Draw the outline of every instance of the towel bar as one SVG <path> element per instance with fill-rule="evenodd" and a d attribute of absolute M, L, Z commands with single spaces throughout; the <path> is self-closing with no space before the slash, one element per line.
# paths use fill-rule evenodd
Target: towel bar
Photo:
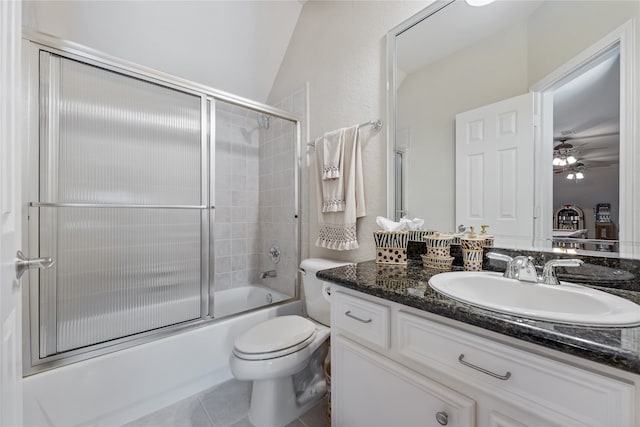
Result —
<path fill-rule="evenodd" d="M 373 120 L 368 122 L 362 123 L 358 125 L 358 128 L 360 128 L 368 126 L 372 126 L 374 130 L 375 131 L 379 131 L 383 128 L 383 123 L 381 119 L 377 119 L 379 120 Z M 308 141 L 307 146 L 315 147 L 315 142 L 311 141 L 313 142 L 309 142 Z"/>

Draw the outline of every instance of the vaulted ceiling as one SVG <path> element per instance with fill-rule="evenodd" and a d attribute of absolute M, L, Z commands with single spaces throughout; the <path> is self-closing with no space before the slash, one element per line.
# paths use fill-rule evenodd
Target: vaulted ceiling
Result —
<path fill-rule="evenodd" d="M 296 0 L 281 1 L 33 1 L 26 0 L 23 4 L 23 21 L 26 27 L 85 45 L 102 52 L 260 102 L 266 101 L 286 51 L 304 2 Z"/>

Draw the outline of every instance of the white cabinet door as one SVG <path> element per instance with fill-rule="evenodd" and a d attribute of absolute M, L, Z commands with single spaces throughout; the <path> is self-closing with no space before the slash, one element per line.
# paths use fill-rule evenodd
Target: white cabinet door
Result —
<path fill-rule="evenodd" d="M 332 426 L 337 427 L 406 427 L 431 426 L 436 427 L 443 425 L 455 427 L 464 426 L 470 427 L 475 425 L 475 402 L 468 398 L 392 361 L 374 353 L 337 334 L 332 339 L 333 378 L 332 383 Z"/>
<path fill-rule="evenodd" d="M 475 226 L 477 231 L 482 223 L 490 226 L 490 233 L 496 236 L 496 245 L 509 246 L 530 245 L 533 237 L 534 212 L 533 208 L 534 172 L 533 94 L 526 94 L 455 115 L 456 117 L 456 225 Z"/>

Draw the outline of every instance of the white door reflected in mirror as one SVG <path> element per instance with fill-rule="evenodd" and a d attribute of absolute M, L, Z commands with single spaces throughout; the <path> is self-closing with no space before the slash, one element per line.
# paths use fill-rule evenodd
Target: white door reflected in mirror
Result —
<path fill-rule="evenodd" d="M 480 230 L 482 224 L 490 224 L 495 246 L 502 247 L 522 247 L 530 244 L 533 233 L 533 199 L 532 195 L 534 170 L 533 158 L 534 148 L 533 94 L 525 94 L 456 115 L 456 224 L 462 224 Z"/>

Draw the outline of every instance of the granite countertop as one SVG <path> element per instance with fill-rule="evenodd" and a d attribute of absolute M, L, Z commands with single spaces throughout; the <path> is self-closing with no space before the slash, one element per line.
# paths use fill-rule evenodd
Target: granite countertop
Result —
<path fill-rule="evenodd" d="M 535 320 L 506 315 L 474 307 L 439 294 L 428 285 L 428 280 L 440 271 L 423 268 L 421 261 L 410 260 L 407 265 L 383 265 L 370 261 L 319 271 L 317 277 L 357 291 L 472 325 L 532 343 L 636 374 L 640 374 L 640 327 L 626 328 L 598 328 L 575 326 Z M 627 289 L 589 285 L 595 288 L 624 297 L 640 304 L 640 293 L 635 288 Z"/>

